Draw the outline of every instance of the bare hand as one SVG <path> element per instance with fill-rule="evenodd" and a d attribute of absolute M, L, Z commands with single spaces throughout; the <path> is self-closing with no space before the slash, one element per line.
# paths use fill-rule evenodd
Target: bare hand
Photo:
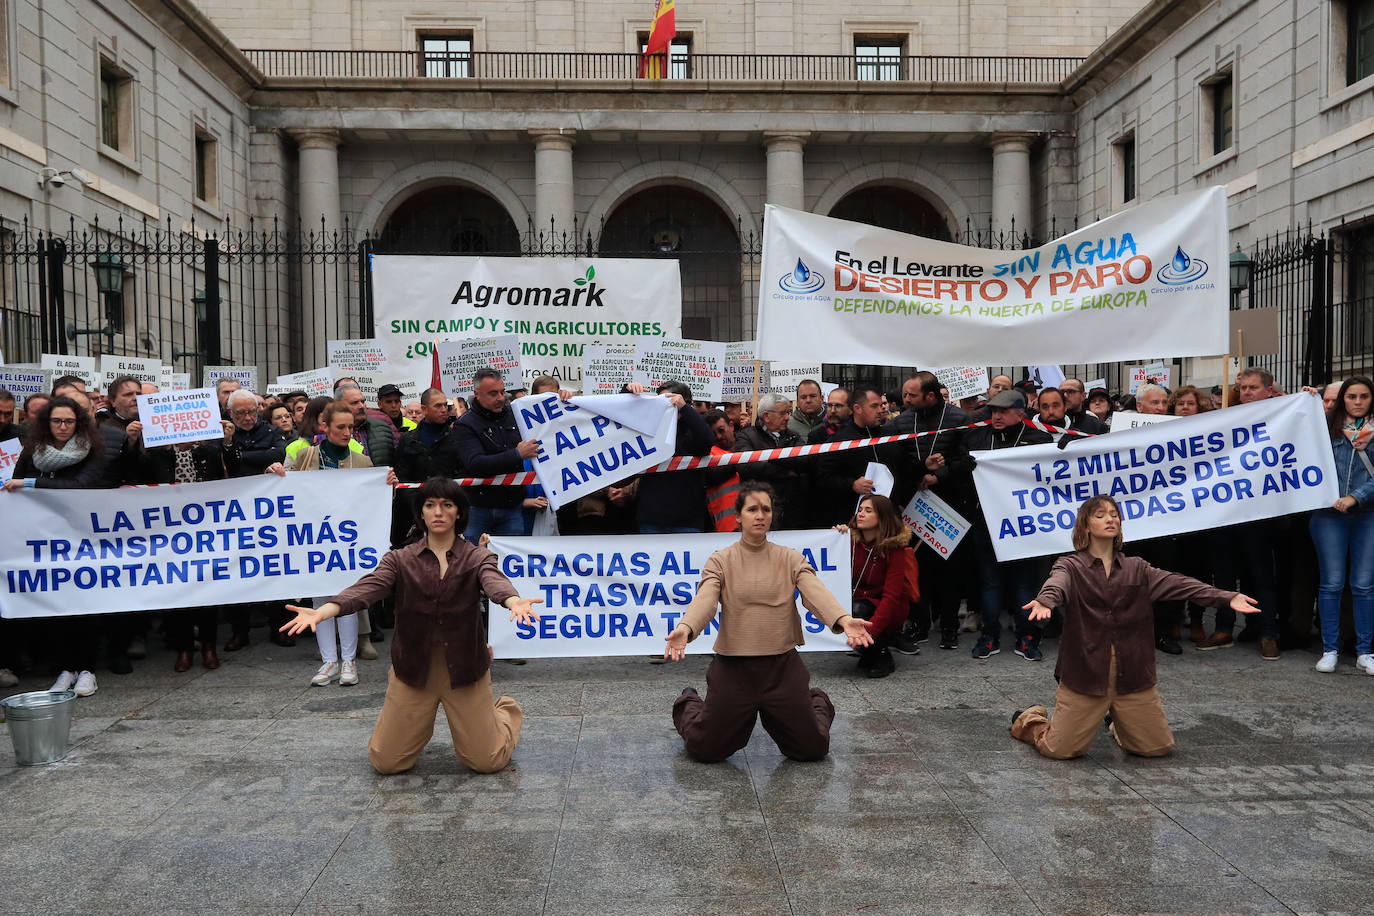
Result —
<path fill-rule="evenodd" d="M 265 469 L 264 473 L 268 473 L 275 474 L 282 477 L 286 476 L 286 470 L 281 462 L 274 462 Z"/>
<path fill-rule="evenodd" d="M 281 632 L 294 636 L 303 633 L 307 628 L 313 632 L 319 623 L 336 616 L 340 609 L 338 605 L 332 602 L 328 602 L 319 608 L 312 608 L 286 604 L 284 608 L 296 614 L 295 618 L 280 627 Z"/>
<path fill-rule="evenodd" d="M 3 490 L 8 492 L 17 490 L 24 487 L 24 481 L 21 479 L 11 479 L 3 483 Z"/>
<path fill-rule="evenodd" d="M 542 509 L 548 508 L 549 504 L 547 497 L 534 497 L 523 500 L 523 508 Z"/>
<path fill-rule="evenodd" d="M 539 451 L 539 444 L 537 440 L 523 440 L 517 446 L 517 451 L 521 459 L 529 460 L 535 458 Z"/>
<path fill-rule="evenodd" d="M 141 437 L 142 426 L 141 422 L 136 420 L 129 423 L 126 429 L 126 435 L 130 442 L 137 442 Z"/>
<path fill-rule="evenodd" d="M 859 478 L 852 483 L 852 488 L 855 493 L 861 495 L 870 495 L 873 491 L 873 480 L 866 478 Z"/>
<path fill-rule="evenodd" d="M 626 385 L 626 391 L 629 393 L 639 395 L 639 394 L 650 393 L 646 387 L 640 383 L 636 382 L 631 382 Z"/>
<path fill-rule="evenodd" d="M 221 425 L 225 443 L 229 444 L 232 440 L 235 428 L 234 424 L 230 421 L 226 420 L 221 420 Z"/>
<path fill-rule="evenodd" d="M 925 461 L 925 466 L 927 470 L 935 471 L 945 466 L 945 460 L 943 454 L 939 453 L 932 453 Z"/>
<path fill-rule="evenodd" d="M 1237 613 L 1248 614 L 1260 613 L 1261 611 L 1254 599 L 1241 593 L 1237 593 L 1230 603 L 1230 608 Z"/>
<path fill-rule="evenodd" d="M 396 487 L 400 482 L 393 468 L 389 467 L 386 476 L 386 484 L 392 487 Z"/>
<path fill-rule="evenodd" d="M 837 532 L 837 533 L 846 534 L 849 532 L 848 526 L 844 524 L 838 524 L 834 526 L 833 530 Z"/>
<path fill-rule="evenodd" d="M 1359 502 L 1352 496 L 1347 495 L 1339 498 L 1333 505 L 1334 509 L 1342 513 L 1346 513 L 1350 509 L 1355 507 Z"/>
<path fill-rule="evenodd" d="M 680 410 L 684 407 L 686 402 L 681 395 L 669 393 L 665 393 L 665 396 L 676 410 Z"/>
<path fill-rule="evenodd" d="M 935 475 L 929 474 L 923 476 L 922 480 L 918 487 L 921 490 L 926 490 L 938 484 L 939 480 Z"/>
<path fill-rule="evenodd" d="M 516 596 L 508 600 L 505 606 L 510 612 L 510 621 L 526 624 L 531 624 L 540 619 L 540 615 L 533 611 L 533 605 L 543 603 L 543 599 L 529 599 Z"/>
<path fill-rule="evenodd" d="M 1032 621 L 1037 621 L 1049 619 L 1052 613 L 1052 609 L 1044 605 L 1037 600 L 1032 600 L 1031 602 L 1023 606 L 1023 609 L 1030 611 L 1029 618 Z"/>
<path fill-rule="evenodd" d="M 619 508 L 626 506 L 630 501 L 631 493 L 629 487 L 620 487 L 612 486 L 608 488 L 608 498 L 611 504 Z"/>
<path fill-rule="evenodd" d="M 572 391 L 565 389 L 559 389 L 558 396 L 561 401 L 567 401 L 574 396 Z"/>
<path fill-rule="evenodd" d="M 869 628 L 869 622 L 859 618 L 849 616 L 842 625 L 842 628 L 848 644 L 852 648 L 858 648 L 870 646 L 874 643 Z"/>
<path fill-rule="evenodd" d="M 680 662 L 684 656 L 688 638 L 688 628 L 684 625 L 678 624 L 666 639 L 664 658 Z"/>

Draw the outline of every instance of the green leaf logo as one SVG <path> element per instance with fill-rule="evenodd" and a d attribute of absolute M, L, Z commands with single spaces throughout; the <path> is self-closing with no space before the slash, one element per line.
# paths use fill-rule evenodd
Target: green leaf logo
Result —
<path fill-rule="evenodd" d="M 585 278 L 578 278 L 573 281 L 575 285 L 584 286 L 595 277 L 595 270 L 593 266 L 589 266 L 585 274 Z"/>

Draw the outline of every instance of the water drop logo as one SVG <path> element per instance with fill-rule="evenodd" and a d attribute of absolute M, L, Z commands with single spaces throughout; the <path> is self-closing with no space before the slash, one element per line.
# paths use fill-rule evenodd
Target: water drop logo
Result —
<path fill-rule="evenodd" d="M 1160 268 L 1156 275 L 1159 282 L 1170 285 L 1180 285 L 1196 281 L 1206 274 L 1208 267 L 1207 263 L 1200 258 L 1190 257 L 1179 245 L 1174 256 L 1168 264 Z"/>
<path fill-rule="evenodd" d="M 822 288 L 825 280 L 821 274 L 808 268 L 799 257 L 795 267 L 791 272 L 780 277 L 778 282 L 780 287 L 784 290 L 791 293 L 812 293 Z"/>

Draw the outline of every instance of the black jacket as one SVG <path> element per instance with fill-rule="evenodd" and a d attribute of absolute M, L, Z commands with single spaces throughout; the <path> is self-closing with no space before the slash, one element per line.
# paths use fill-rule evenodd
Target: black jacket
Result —
<path fill-rule="evenodd" d="M 286 437 L 282 430 L 260 418 L 256 425 L 250 430 L 244 430 L 236 426 L 231 441 L 226 444 L 220 439 L 218 447 L 222 452 L 224 466 L 229 477 L 234 478 L 246 477 L 263 473 L 271 464 L 285 461 Z"/>
<path fill-rule="evenodd" d="M 884 425 L 884 434 L 906 434 L 942 430 L 932 435 L 906 441 L 906 463 L 894 489 L 893 499 L 900 509 L 905 507 L 928 473 L 938 479 L 931 492 L 948 500 L 961 485 L 959 477 L 971 472 L 963 445 L 965 431 L 956 429 L 972 422 L 968 413 L 952 403 L 943 402 L 935 407 L 903 411 Z M 934 453 L 943 454 L 946 464 L 933 472 L 925 467 L 925 462 Z"/>
<path fill-rule="evenodd" d="M 1077 413 L 1065 413 L 1069 428 L 1096 435 L 1104 434 L 1109 432 L 1109 427 L 1086 409 Z"/>
<path fill-rule="evenodd" d="M 521 440 L 513 412 L 509 405 L 497 415 L 474 403 L 473 407 L 455 422 L 451 434 L 465 475 L 481 478 L 524 472 L 525 465 L 516 448 Z M 519 486 L 476 486 L 466 488 L 471 505 L 484 508 L 518 508 L 524 500 L 524 488 Z"/>
<path fill-rule="evenodd" d="M 421 483 L 435 476 L 457 478 L 462 476 L 463 463 L 453 431 L 456 421 L 448 418 L 439 428 L 433 445 L 426 445 L 422 433 L 435 425 L 424 420 L 417 428 L 403 433 L 395 449 L 393 465 L 397 478 L 403 482 Z"/>
<path fill-rule="evenodd" d="M 1053 436 L 1023 423 L 1019 423 L 999 430 L 991 426 L 980 427 L 966 432 L 965 445 L 972 459 L 976 463 L 978 452 L 1053 443 Z M 968 519 L 976 524 L 983 523 L 981 513 L 977 513 Z M 971 498 L 973 507 L 979 505 L 975 493 Z"/>
<path fill-rule="evenodd" d="M 807 527 L 811 513 L 802 506 L 806 493 L 805 458 L 793 458 L 773 461 L 755 462 L 737 465 L 740 479 L 754 479 L 768 482 L 777 492 L 779 505 L 774 508 L 774 529 L 783 530 Z M 756 423 L 736 432 L 734 451 L 738 452 L 791 447 L 805 444 L 789 424 L 776 439 Z"/>
<path fill-rule="evenodd" d="M 896 442 L 825 453 L 821 457 L 816 482 L 826 504 L 825 517 L 818 524 L 827 525 L 849 522 L 859 498 L 853 489 L 854 481 L 865 476 L 867 465 L 874 461 L 884 464 L 896 478 L 894 493 L 903 485 L 904 466 L 906 462 L 906 449 L 903 443 Z M 837 442 L 885 435 L 881 427 L 861 428 L 852 419 L 837 430 L 827 441 Z"/>
<path fill-rule="evenodd" d="M 688 470 L 645 474 L 639 478 L 636 518 L 639 524 L 672 527 L 688 527 L 706 531 L 705 472 L 700 469 Z M 706 422 L 691 405 L 685 405 L 678 411 L 675 456 L 708 456 L 716 440 Z"/>
<path fill-rule="evenodd" d="M 35 478 L 37 487 L 48 489 L 100 489 L 113 488 L 119 484 L 108 475 L 109 452 L 108 447 L 101 450 L 93 450 L 80 462 L 59 470 L 47 472 L 39 471 L 32 462 L 32 448 L 25 447 L 16 463 L 12 476 L 15 480 Z"/>

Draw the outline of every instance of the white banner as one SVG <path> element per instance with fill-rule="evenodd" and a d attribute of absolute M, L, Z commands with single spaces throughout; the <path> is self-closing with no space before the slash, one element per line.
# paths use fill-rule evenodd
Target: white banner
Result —
<path fill-rule="evenodd" d="M 102 386 L 102 377 L 96 369 L 96 357 L 53 354 L 40 354 L 40 368 L 52 370 L 54 379 L 67 374 L 81 378 L 89 389 L 93 390 Z"/>
<path fill-rule="evenodd" d="M 1097 493 L 1111 495 L 1122 508 L 1124 539 L 1134 541 L 1225 526 L 1330 506 L 1338 497 L 1333 458 L 1320 399 L 1301 393 L 1077 441 L 1065 452 L 1052 445 L 975 452 L 974 480 L 999 561 L 1071 551 L 1071 532 L 1079 505 Z"/>
<path fill-rule="evenodd" d="M 669 381 L 681 381 L 689 386 L 695 399 L 715 402 L 722 400 L 721 392 L 726 356 L 726 344 L 721 342 L 667 339 L 654 339 L 638 343 L 633 380 L 653 389 Z"/>
<path fill-rule="evenodd" d="M 363 470 L 306 472 L 160 487 L 95 490 L 24 489 L 0 494 L 6 524 L 0 527 L 0 614 L 7 618 L 71 615 L 277 600 L 336 594 L 376 566 L 388 547 L 391 503 L 385 468 Z"/>
<path fill-rule="evenodd" d="M 678 415 L 667 398 L 651 395 L 575 396 L 565 403 L 555 392 L 516 399 L 512 406 L 521 440 L 537 439 L 542 449 L 534 462 L 534 470 L 554 510 L 566 503 L 673 458 Z"/>
<path fill-rule="evenodd" d="M 100 385 L 102 391 L 107 390 L 116 378 L 127 375 L 136 378 L 142 383 L 157 385 L 161 382 L 162 363 L 157 359 L 150 359 L 119 356 L 101 356 L 100 361 L 101 380 Z"/>
<path fill-rule="evenodd" d="M 1039 388 L 1050 387 L 1058 388 L 1066 378 L 1062 370 L 1058 365 L 1050 364 L 1046 365 L 1032 365 L 1027 368 L 1029 377 Z"/>
<path fill-rule="evenodd" d="M 206 366 L 203 371 L 202 386 L 214 388 L 220 378 L 225 378 L 236 380 L 242 388 L 255 393 L 259 392 L 258 383 L 259 383 L 257 366 L 243 366 L 224 365 L 220 366 Z"/>
<path fill-rule="evenodd" d="M 17 402 L 21 404 L 34 394 L 47 394 L 53 375 L 50 370 L 0 365 L 0 388 L 5 388 L 15 395 Z"/>
<path fill-rule="evenodd" d="M 523 597 L 544 599 L 535 609 L 542 619 L 532 625 L 511 624 L 507 614 L 491 613 L 489 639 L 497 657 L 575 657 L 662 654 L 667 637 L 695 595 L 704 563 L 712 553 L 737 541 L 738 534 L 690 534 L 627 537 L 491 538 L 490 547 L 500 558 L 500 568 Z M 845 608 L 851 591 L 849 535 L 829 530 L 771 532 L 770 541 L 802 551 L 822 582 Z M 797 602 L 806 642 L 801 651 L 847 649 L 845 638 L 830 632 Z M 719 617 L 688 645 L 688 653 L 701 654 L 712 652 Z"/>
<path fill-rule="evenodd" d="M 730 403 L 752 402 L 756 392 L 760 395 L 769 393 L 770 363 L 755 360 L 756 341 L 751 340 L 726 343 L 724 370 L 719 401 Z"/>
<path fill-rule="evenodd" d="M 1166 414 L 1162 415 L 1144 414 L 1132 411 L 1118 411 L 1109 415 L 1108 424 L 1110 431 L 1120 431 L 1180 419 L 1177 415 Z"/>
<path fill-rule="evenodd" d="M 634 371 L 637 348 L 634 344 L 588 344 L 583 348 L 582 377 L 581 392 L 587 395 L 615 394 L 620 392 L 625 384 L 630 381 Z"/>
<path fill-rule="evenodd" d="M 18 438 L 12 438 L 7 440 L 0 440 L 0 484 L 12 479 L 13 472 L 23 448 L 22 440 Z"/>
<path fill-rule="evenodd" d="M 139 396 L 137 400 L 139 417 L 142 424 L 142 441 L 147 448 L 178 443 L 203 441 L 222 437 L 221 417 L 218 402 L 213 387 L 182 392 L 175 391 Z"/>
<path fill-rule="evenodd" d="M 770 392 L 795 400 L 798 385 L 804 380 L 821 381 L 822 375 L 822 367 L 820 362 L 783 362 L 775 360 L 769 363 L 768 383 Z"/>
<path fill-rule="evenodd" d="M 681 321 L 680 271 L 676 260 L 588 258 L 515 258 L 376 255 L 372 260 L 376 339 L 383 344 L 392 371 L 427 388 L 430 377 L 430 347 L 438 340 L 457 335 L 514 334 L 521 340 L 524 386 L 540 375 L 552 375 L 570 389 L 580 389 L 582 349 L 585 344 L 631 342 L 640 337 L 679 337 Z"/>
<path fill-rule="evenodd" d="M 1111 362 L 1169 353 L 1185 356 L 1214 355 L 1227 350 L 1229 285 L 1225 188 L 1216 188 L 1146 201 L 1039 248 L 1009 251 L 973 248 L 771 205 L 766 206 L 758 322 L 759 357 L 887 365 L 1082 363 Z"/>
<path fill-rule="evenodd" d="M 971 527 L 969 522 L 944 500 L 929 490 L 917 492 L 902 512 L 903 519 L 924 543 L 942 558 L 949 558 Z"/>
<path fill-rule="evenodd" d="M 333 396 L 334 369 L 327 367 L 315 369 L 277 376 L 276 383 L 283 388 L 283 393 L 295 390 L 303 391 L 311 397 L 324 396 Z"/>
<path fill-rule="evenodd" d="M 473 377 L 476 370 L 484 367 L 493 369 L 502 375 L 505 388 L 509 390 L 527 386 L 522 377 L 520 340 L 514 335 L 440 340 L 437 345 L 442 389 L 448 396 L 466 398 L 474 394 Z"/>
<path fill-rule="evenodd" d="M 382 343 L 371 338 L 365 339 L 327 340 L 327 361 L 329 366 L 344 373 L 353 372 L 367 372 L 380 373 L 385 372 L 388 366 L 387 357 Z"/>
<path fill-rule="evenodd" d="M 989 389 L 988 368 L 981 366 L 955 366 L 930 370 L 949 391 L 949 399 L 955 401 L 968 397 L 980 396 Z"/>

